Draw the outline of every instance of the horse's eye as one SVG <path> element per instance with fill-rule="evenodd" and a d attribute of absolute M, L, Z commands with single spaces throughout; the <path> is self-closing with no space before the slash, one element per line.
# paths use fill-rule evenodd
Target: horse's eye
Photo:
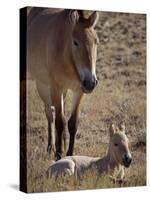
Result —
<path fill-rule="evenodd" d="M 116 143 L 113 145 L 118 146 L 118 144 Z"/>
<path fill-rule="evenodd" d="M 73 44 L 77 47 L 79 47 L 79 43 L 75 40 L 74 39 Z"/>

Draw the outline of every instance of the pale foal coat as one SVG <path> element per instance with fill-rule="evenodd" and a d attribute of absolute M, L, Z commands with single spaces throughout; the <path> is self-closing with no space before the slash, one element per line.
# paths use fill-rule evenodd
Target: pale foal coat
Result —
<path fill-rule="evenodd" d="M 53 176 L 64 175 L 77 175 L 77 178 L 78 177 L 88 170 L 91 169 L 97 170 L 98 174 L 107 173 L 109 172 L 111 175 L 122 180 L 124 177 L 124 166 L 129 168 L 132 159 L 131 158 L 131 154 L 128 147 L 128 140 L 126 135 L 125 134 L 125 126 L 121 123 L 120 128 L 120 129 L 115 127 L 114 125 L 111 125 L 110 130 L 110 138 L 109 147 L 107 153 L 103 158 L 97 157 L 97 158 L 85 156 L 68 156 L 52 164 L 48 169 L 48 173 L 50 176 L 55 175 Z"/>

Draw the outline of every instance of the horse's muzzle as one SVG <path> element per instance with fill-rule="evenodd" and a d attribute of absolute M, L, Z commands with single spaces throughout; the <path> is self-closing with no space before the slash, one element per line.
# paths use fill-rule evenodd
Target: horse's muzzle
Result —
<path fill-rule="evenodd" d="M 82 82 L 82 89 L 84 93 L 88 93 L 92 92 L 96 85 L 97 85 L 98 81 L 93 75 L 92 79 L 88 79 L 87 77 L 87 79 L 85 78 Z"/>
<path fill-rule="evenodd" d="M 123 162 L 124 166 L 128 168 L 130 165 L 132 161 L 132 157 L 125 154 L 123 158 Z"/>

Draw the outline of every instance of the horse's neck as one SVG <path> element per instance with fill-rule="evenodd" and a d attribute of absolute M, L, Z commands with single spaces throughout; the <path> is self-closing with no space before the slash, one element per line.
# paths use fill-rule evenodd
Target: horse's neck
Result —
<path fill-rule="evenodd" d="M 107 152 L 109 153 L 105 154 L 107 155 L 101 158 L 96 158 L 93 162 L 93 163 L 96 167 L 100 173 L 102 173 L 106 172 L 111 171 L 113 172 L 115 169 L 115 168 L 120 166 L 112 157 L 109 151 Z"/>

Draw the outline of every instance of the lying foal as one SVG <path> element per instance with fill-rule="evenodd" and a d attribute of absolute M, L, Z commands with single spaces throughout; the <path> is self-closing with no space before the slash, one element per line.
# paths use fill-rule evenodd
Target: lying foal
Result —
<path fill-rule="evenodd" d="M 110 127 L 110 138 L 108 150 L 106 155 L 102 158 L 98 157 L 99 158 L 84 156 L 69 156 L 62 158 L 62 159 L 55 162 L 49 166 L 48 171 L 47 170 L 48 175 L 57 177 L 61 175 L 69 175 L 69 176 L 73 175 L 77 175 L 77 177 L 78 177 L 88 170 L 91 169 L 97 170 L 98 174 L 106 173 L 110 173 L 113 178 L 114 174 L 117 170 L 117 173 L 116 178 L 119 178 L 119 180 L 123 180 L 124 176 L 124 167 L 129 167 L 131 163 L 132 159 L 130 151 L 128 145 L 128 139 L 125 133 L 125 126 L 122 122 L 119 127 L 120 128 L 116 127 L 113 123 Z"/>

